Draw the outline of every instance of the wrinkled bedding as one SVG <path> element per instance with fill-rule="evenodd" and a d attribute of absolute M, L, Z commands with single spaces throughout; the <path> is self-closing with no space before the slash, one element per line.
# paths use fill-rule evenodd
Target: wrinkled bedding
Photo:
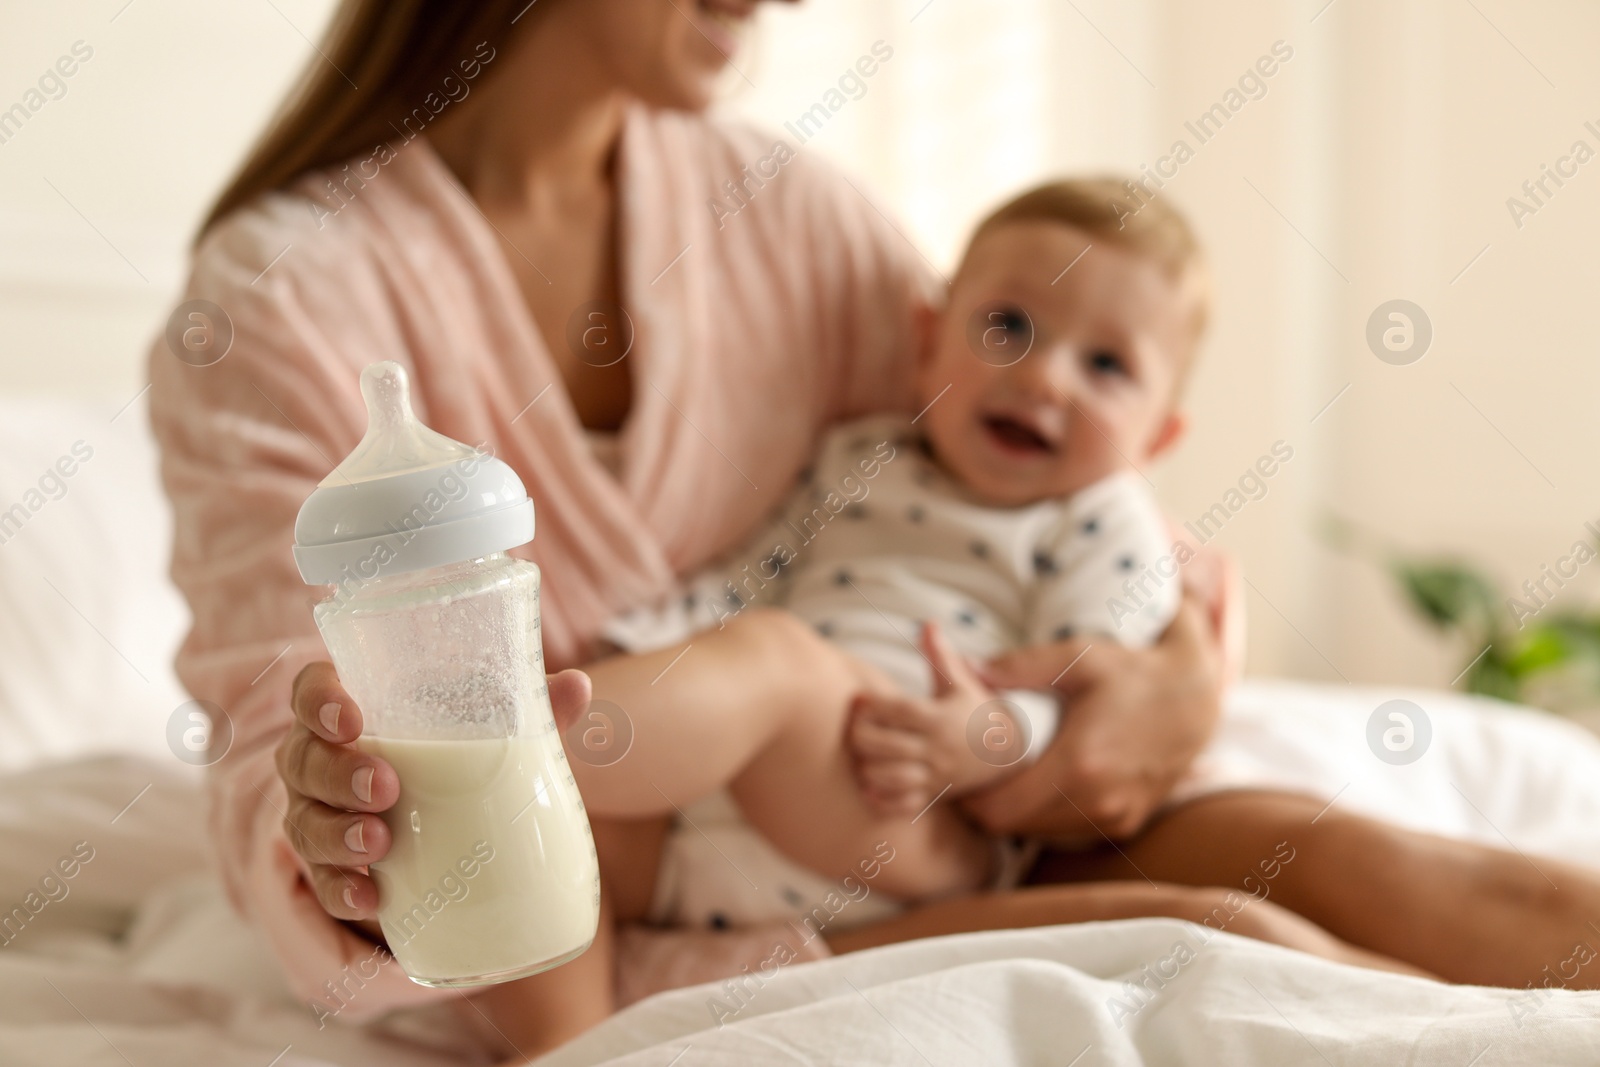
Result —
<path fill-rule="evenodd" d="M 540 1062 L 551 1067 L 608 1062 L 631 1064 L 1132 1064 L 1600 1064 L 1600 999 L 1587 993 L 1464 988 L 1354 970 L 1181 923 L 1137 921 L 942 938 L 773 970 L 726 985 L 703 986 L 651 997 Z M 233 916 L 209 872 L 197 779 L 176 760 L 101 756 L 0 777 L 0 1064 L 449 1065 L 490 1063 L 490 1054 L 461 1006 L 393 1017 L 363 1029 L 324 1019 L 290 999 L 256 936 Z M 1216 788 L 1250 785 L 1291 788 L 1404 824 L 1541 856 L 1600 865 L 1600 741 L 1546 715 L 1450 695 L 1257 682 L 1241 686 L 1201 771 Z M 1428 717 L 1431 739 L 1419 759 L 1400 766 L 1379 758 L 1369 742 L 1368 721 L 1380 703 L 1399 697 L 1411 700 Z"/>

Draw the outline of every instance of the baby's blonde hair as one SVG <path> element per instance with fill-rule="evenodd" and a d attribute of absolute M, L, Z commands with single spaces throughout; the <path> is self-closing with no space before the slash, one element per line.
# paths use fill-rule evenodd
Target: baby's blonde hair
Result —
<path fill-rule="evenodd" d="M 1114 244 L 1155 261 L 1177 283 L 1194 286 L 1194 340 L 1202 336 L 1209 313 L 1210 281 L 1201 246 L 1186 218 L 1163 197 L 1134 196 L 1130 179 L 1108 176 L 1060 179 L 1034 187 L 1009 200 L 983 219 L 974 231 L 968 248 L 989 230 L 1008 223 L 1040 221 L 1056 222 L 1081 230 L 1096 240 Z"/>

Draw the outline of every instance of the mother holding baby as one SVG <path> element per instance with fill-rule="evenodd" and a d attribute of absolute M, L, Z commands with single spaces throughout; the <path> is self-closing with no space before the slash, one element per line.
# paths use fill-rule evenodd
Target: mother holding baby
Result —
<path fill-rule="evenodd" d="M 344 0 L 310 73 L 214 208 L 198 241 L 187 297 L 217 304 L 232 323 L 232 349 L 206 367 L 152 352 L 152 406 L 177 523 L 173 572 L 194 613 L 177 667 L 188 689 L 230 713 L 235 740 L 211 777 L 212 833 L 231 900 L 273 947 L 296 994 L 352 1021 L 457 995 L 412 985 L 393 967 L 374 967 L 377 889 L 363 870 L 389 847 L 381 818 L 400 788 L 392 767 L 353 748 L 362 719 L 328 664 L 290 550 L 297 507 L 365 429 L 357 374 L 370 361 L 395 358 L 409 366 L 418 416 L 445 435 L 492 450 L 520 474 L 539 508 L 539 537 L 524 551 L 544 569 L 544 637 L 558 717 L 570 723 L 594 692 L 617 700 L 635 721 L 635 752 L 610 769 L 576 767 L 592 817 L 605 890 L 602 932 L 588 954 L 556 972 L 493 988 L 472 998 L 503 1055 L 554 1047 L 615 1009 L 618 931 L 647 917 L 674 809 L 723 786 L 802 863 L 806 823 L 866 839 L 906 833 L 909 816 L 874 814 L 860 798 L 841 741 L 852 705 L 864 699 L 886 714 L 920 715 L 926 698 L 893 691 L 808 627 L 778 611 L 748 610 L 673 667 L 675 652 L 603 657 L 602 628 L 616 616 L 671 595 L 685 576 L 741 544 L 791 492 L 828 426 L 872 412 L 911 412 L 922 322 L 943 297 L 933 271 L 879 209 L 821 160 L 704 110 L 758 0 Z M 910 849 L 934 867 L 981 831 L 1121 849 L 1049 855 L 1037 872 L 1067 883 L 990 893 L 953 874 L 935 902 L 825 937 L 834 953 L 946 932 L 1149 915 L 1200 919 L 1285 839 L 1297 850 L 1274 883 L 1274 898 L 1312 922 L 1263 903 L 1228 929 L 1337 955 L 1345 942 L 1455 980 L 1520 984 L 1536 972 L 1540 938 L 1523 925 L 1542 891 L 1490 853 L 1348 817 L 1310 798 L 1227 793 L 1162 807 L 1217 725 L 1223 686 L 1237 665 L 1235 599 L 1219 559 L 1192 561 L 1179 613 L 1156 645 L 1138 651 L 1066 637 L 973 669 L 951 657 L 941 666 L 974 707 L 999 687 L 1060 690 L 1068 706 L 1052 746 L 1028 770 L 919 821 Z M 721 978 L 770 955 L 772 933 L 722 931 L 670 942 L 675 981 Z M 738 686 L 709 684 L 683 709 L 651 687 L 663 675 L 683 692 L 712 651 L 740 665 Z M 1461 939 L 1465 908 L 1428 887 L 1476 886 L 1478 923 Z M 781 172 L 750 176 L 760 161 L 782 157 Z"/>

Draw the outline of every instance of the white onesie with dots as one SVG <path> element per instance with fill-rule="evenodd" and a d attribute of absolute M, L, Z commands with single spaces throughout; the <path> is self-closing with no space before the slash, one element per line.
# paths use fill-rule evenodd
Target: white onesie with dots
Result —
<path fill-rule="evenodd" d="M 1139 646 L 1152 642 L 1172 620 L 1182 595 L 1166 521 L 1139 474 L 1114 474 L 1066 498 L 1005 509 L 980 502 L 934 463 L 916 427 L 906 417 L 878 416 L 837 427 L 826 438 L 814 466 L 786 507 L 745 549 L 693 580 L 680 600 L 659 610 L 631 613 L 608 628 L 608 637 L 631 652 L 660 647 L 725 624 L 748 606 L 784 607 L 845 649 L 883 670 L 910 693 L 931 693 L 931 667 L 918 648 L 918 631 L 923 620 L 937 620 L 958 652 L 975 660 L 1076 635 Z M 756 836 L 724 796 L 715 797 L 669 845 L 658 889 L 658 920 L 741 925 L 803 916 L 813 895 L 839 886 L 795 866 L 764 841 L 712 840 L 706 826 Z M 1021 710 L 1031 733 L 1030 756 L 1047 745 L 1059 713 L 1053 696 L 1008 692 L 1003 697 Z M 860 907 L 836 917 L 844 927 L 882 916 L 883 909 Z M 761 865 L 763 877 L 744 868 Z M 791 870 L 774 870 L 773 858 Z"/>

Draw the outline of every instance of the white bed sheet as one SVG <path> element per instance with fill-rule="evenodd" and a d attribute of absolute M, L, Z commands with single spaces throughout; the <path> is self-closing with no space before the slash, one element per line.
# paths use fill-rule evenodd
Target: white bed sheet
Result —
<path fill-rule="evenodd" d="M 1510 991 L 1460 987 L 1346 967 L 1222 933 L 1205 945 L 1196 926 L 1167 920 L 1136 920 L 930 939 L 796 967 L 737 999 L 718 987 L 699 986 L 654 997 L 537 1063 L 539 1067 L 578 1067 L 586 1064 L 763 1067 L 782 1064 L 965 1065 L 1079 1067 L 1148 1064 L 1164 1067 L 1315 1064 L 1551 1065 L 1600 1064 L 1600 994 L 1560 993 L 1535 1003 Z M 1144 977 L 1164 959 L 1167 981 Z M 1180 965 L 1181 945 L 1193 946 L 1192 960 Z"/>
<path fill-rule="evenodd" d="M 1195 927 L 1136 921 L 947 938 L 783 969 L 745 998 L 714 986 L 670 993 L 643 1002 L 542 1062 L 541 1067 L 609 1062 L 667 1064 L 860 1063 L 967 1064 L 1411 1063 L 1463 1065 L 1600 1063 L 1600 1002 L 1592 994 L 1465 989 L 1344 968 L 1222 935 L 1203 945 Z M 193 776 L 173 759 L 102 758 L 0 777 L 0 911 L 10 911 L 81 840 L 95 849 L 63 899 L 49 903 L 0 952 L 0 1064 L 113 1064 L 396 1065 L 477 1064 L 487 1060 L 449 1012 L 396 1017 L 364 1030 L 333 1023 L 319 1030 L 314 1013 L 292 1002 L 254 934 L 234 919 L 207 869 L 203 820 Z M 1214 783 L 1290 787 L 1413 826 L 1519 849 L 1536 865 L 1546 855 L 1600 865 L 1600 741 L 1551 717 L 1455 696 L 1253 682 L 1236 693 L 1207 772 Z M 1373 707 L 1397 695 L 1413 699 L 1429 714 L 1434 734 L 1429 752 L 1409 767 L 1385 765 L 1366 747 L 1366 724 Z M 1122 984 L 1172 954 L 1184 937 L 1197 950 L 1146 1006 Z"/>

